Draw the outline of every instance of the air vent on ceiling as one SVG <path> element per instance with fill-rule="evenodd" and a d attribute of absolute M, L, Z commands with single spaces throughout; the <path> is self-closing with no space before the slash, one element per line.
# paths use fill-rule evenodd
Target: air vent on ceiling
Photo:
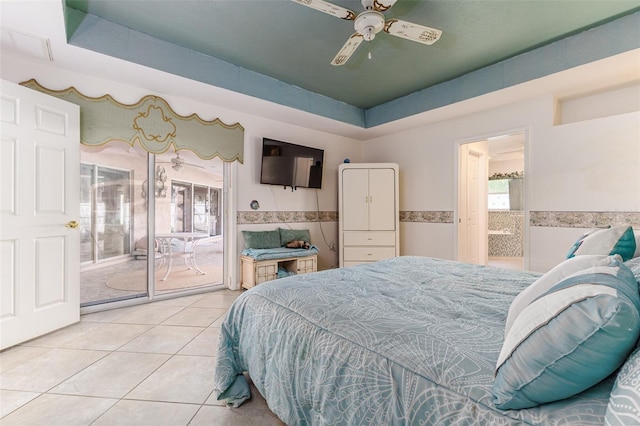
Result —
<path fill-rule="evenodd" d="M 53 61 L 49 40 L 39 37 L 4 28 L 0 28 L 1 32 L 1 45 L 3 50 L 9 51 L 36 58 L 47 61 Z"/>

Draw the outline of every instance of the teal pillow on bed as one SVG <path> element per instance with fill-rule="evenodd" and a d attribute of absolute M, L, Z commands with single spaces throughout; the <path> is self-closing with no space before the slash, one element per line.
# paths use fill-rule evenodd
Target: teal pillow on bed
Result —
<path fill-rule="evenodd" d="M 640 347 L 632 353 L 618 373 L 616 380 L 611 392 L 610 397 L 605 416 L 605 426 L 617 426 L 640 425 Z"/>
<path fill-rule="evenodd" d="M 283 246 L 292 241 L 305 241 L 310 243 L 311 241 L 310 237 L 310 233 L 308 229 L 289 229 L 279 228 L 280 235 L 280 245 Z"/>
<path fill-rule="evenodd" d="M 546 273 L 535 281 L 516 296 L 511 303 L 509 309 L 505 327 L 505 335 L 507 335 L 514 321 L 530 303 L 548 291 L 559 282 L 572 275 L 588 268 L 599 266 L 606 266 L 610 264 L 611 260 L 610 256 L 602 255 L 585 255 L 571 258 L 564 261 Z"/>
<path fill-rule="evenodd" d="M 584 234 L 576 241 L 567 255 L 567 258 L 582 255 L 610 255 L 619 254 L 624 260 L 628 260 L 634 257 L 636 250 L 636 240 L 634 232 L 631 226 L 625 225 L 604 229 L 598 229 L 592 230 Z"/>
<path fill-rule="evenodd" d="M 499 409 L 517 409 L 526 408 L 570 397 L 594 385 L 615 371 L 625 360 L 635 345 L 640 334 L 640 297 L 636 280 L 629 268 L 623 265 L 620 256 L 610 256 L 610 265 L 587 268 L 563 279 L 530 303 L 515 319 L 505 338 L 496 367 L 496 375 L 493 387 L 494 403 Z"/>
<path fill-rule="evenodd" d="M 245 243 L 245 248 L 262 249 L 276 248 L 280 247 L 280 233 L 276 230 L 271 231 L 242 231 Z"/>

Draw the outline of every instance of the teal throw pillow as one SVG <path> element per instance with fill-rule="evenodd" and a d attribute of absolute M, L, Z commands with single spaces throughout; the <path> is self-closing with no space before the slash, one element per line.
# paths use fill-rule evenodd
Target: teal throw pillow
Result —
<path fill-rule="evenodd" d="M 579 393 L 604 379 L 622 365 L 636 344 L 640 333 L 640 297 L 636 280 L 629 268 L 622 264 L 620 256 L 610 256 L 610 265 L 592 267 L 576 273 L 562 280 L 531 302 L 515 319 L 505 339 L 496 367 L 496 375 L 493 386 L 494 404 L 501 409 L 521 409 L 567 398 Z"/>
<path fill-rule="evenodd" d="M 611 260 L 610 256 L 602 255 L 586 255 L 575 257 L 564 261 L 546 273 L 535 281 L 516 296 L 512 302 L 509 309 L 505 327 L 505 335 L 507 335 L 514 321 L 530 303 L 548 291 L 560 281 L 576 273 L 591 267 L 600 266 L 606 266 L 610 264 Z"/>
<path fill-rule="evenodd" d="M 271 231 L 242 231 L 245 243 L 245 248 L 259 249 L 263 249 L 276 248 L 280 247 L 280 233 L 276 230 Z"/>
<path fill-rule="evenodd" d="M 308 229 L 289 229 L 279 228 L 280 236 L 280 245 L 283 246 L 292 241 L 302 241 L 311 242 L 310 233 Z"/>
<path fill-rule="evenodd" d="M 605 229 L 600 229 L 592 230 L 581 236 L 574 244 L 567 255 L 567 258 L 582 255 L 610 255 L 619 254 L 625 261 L 633 258 L 636 252 L 636 238 L 633 230 L 631 226 L 624 225 Z"/>

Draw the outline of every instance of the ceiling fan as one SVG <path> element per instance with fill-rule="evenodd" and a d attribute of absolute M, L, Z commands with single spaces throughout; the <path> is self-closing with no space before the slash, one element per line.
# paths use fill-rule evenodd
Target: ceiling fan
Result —
<path fill-rule="evenodd" d="M 176 157 L 172 158 L 171 158 L 170 162 L 159 162 L 162 163 L 169 163 L 173 165 L 171 166 L 174 170 L 179 171 L 183 170 L 184 166 L 186 165 L 195 167 L 204 168 L 203 166 L 196 164 L 185 162 L 180 156 L 178 152 L 176 152 Z"/>
<path fill-rule="evenodd" d="M 322 0 L 291 0 L 298 3 L 342 19 L 355 21 L 354 26 L 356 32 L 351 36 L 330 63 L 336 66 L 344 65 L 356 50 L 362 41 L 372 41 L 377 33 L 384 30 L 387 34 L 428 45 L 435 43 L 440 37 L 443 31 L 394 18 L 386 20 L 382 12 L 389 10 L 398 0 L 361 0 L 364 11 L 356 15 L 353 11 Z"/>

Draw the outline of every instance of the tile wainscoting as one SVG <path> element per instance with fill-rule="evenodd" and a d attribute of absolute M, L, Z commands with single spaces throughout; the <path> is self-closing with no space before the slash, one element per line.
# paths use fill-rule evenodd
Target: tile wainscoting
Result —
<path fill-rule="evenodd" d="M 489 230 L 488 241 L 488 255 L 491 257 L 523 257 L 523 231 L 524 211 L 489 211 L 488 216 L 488 226 Z"/>

